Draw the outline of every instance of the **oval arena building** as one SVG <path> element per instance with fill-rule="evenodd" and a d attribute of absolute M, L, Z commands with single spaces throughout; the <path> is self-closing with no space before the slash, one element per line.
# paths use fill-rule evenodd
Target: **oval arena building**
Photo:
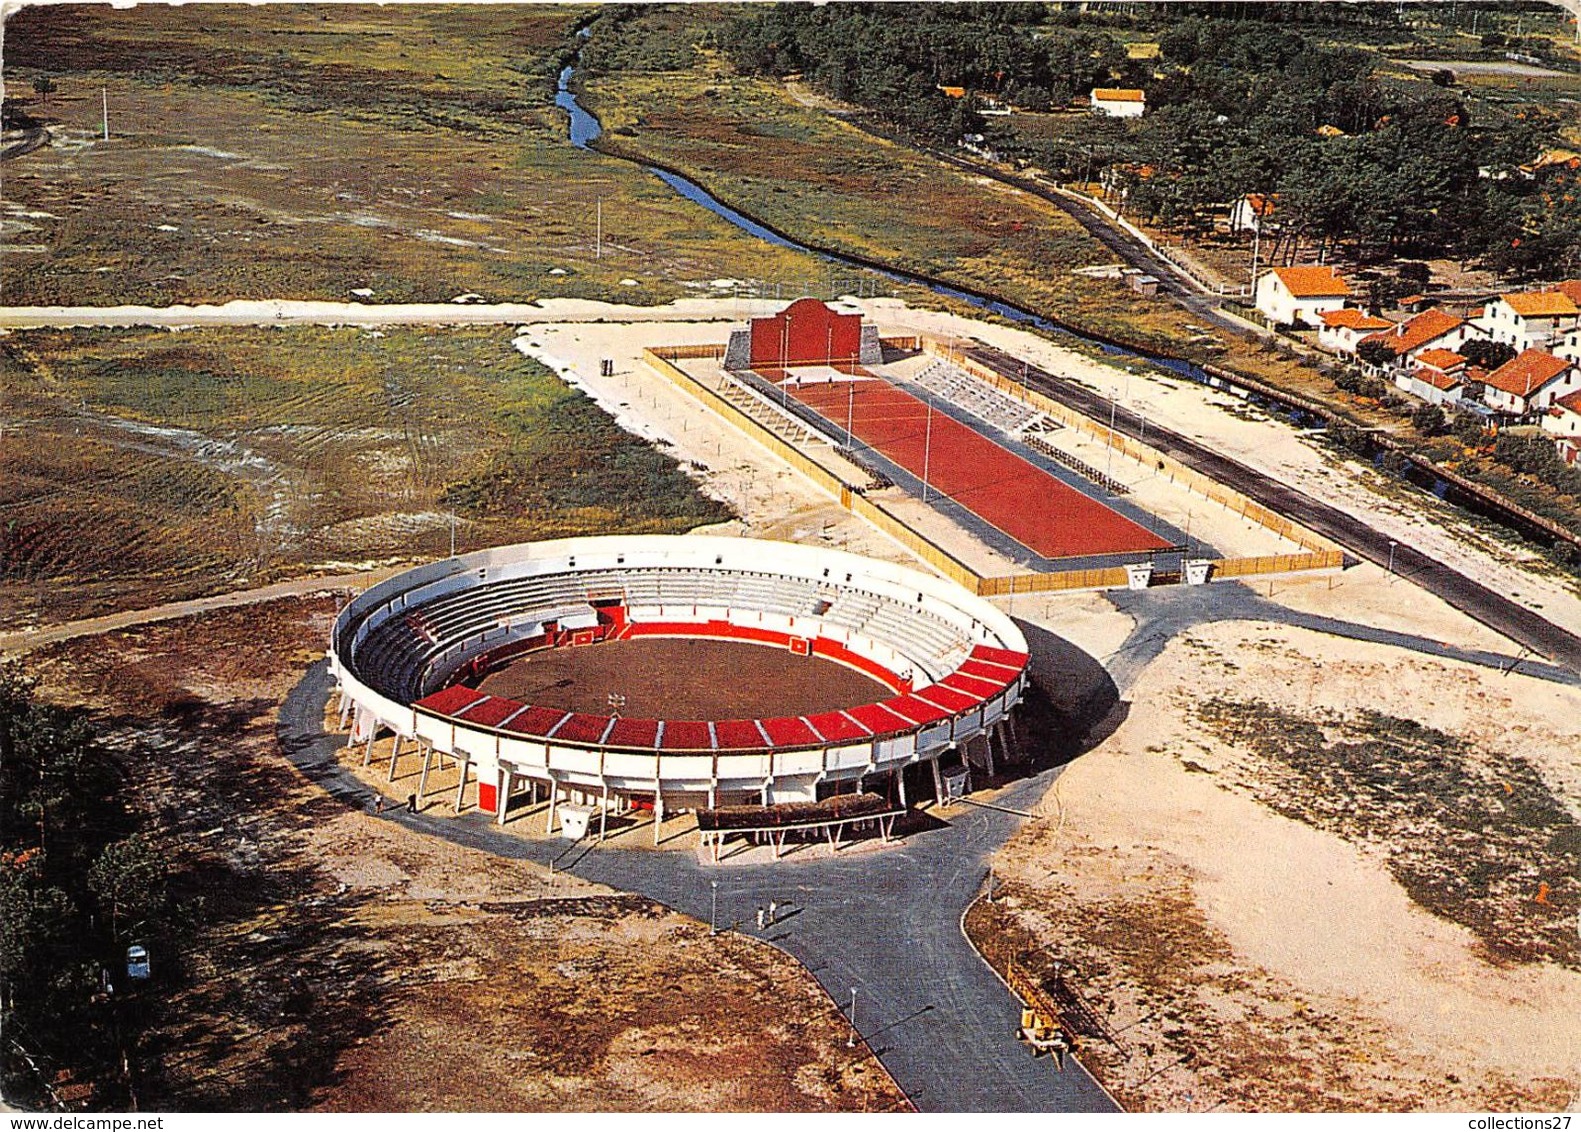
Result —
<path fill-rule="evenodd" d="M 943 796 L 1006 750 L 1005 727 L 1026 686 L 1027 642 L 1010 617 L 960 585 L 905 567 L 830 549 L 754 539 L 704 536 L 603 536 L 503 546 L 414 568 L 368 589 L 343 608 L 334 624 L 328 660 L 351 744 L 393 734 L 392 768 L 404 743 L 423 754 L 423 785 L 432 759 L 449 756 L 461 765 L 455 807 L 475 781 L 477 807 L 500 818 L 524 796 L 558 802 L 655 811 L 655 835 L 666 811 L 813 801 L 860 789 L 884 793 L 904 808 L 908 795 Z"/>

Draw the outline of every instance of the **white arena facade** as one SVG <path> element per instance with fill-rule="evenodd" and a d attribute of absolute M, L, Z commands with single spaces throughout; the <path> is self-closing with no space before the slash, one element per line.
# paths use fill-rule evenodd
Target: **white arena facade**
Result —
<path fill-rule="evenodd" d="M 607 536 L 537 542 L 489 549 L 414 568 L 359 594 L 335 619 L 328 659 L 350 745 L 393 735 L 392 770 L 404 745 L 423 754 L 421 794 L 433 759 L 460 763 L 456 810 L 475 781 L 477 807 L 501 820 L 524 797 L 549 800 L 551 829 L 556 802 L 599 808 L 652 807 L 656 833 L 666 811 L 811 801 L 884 783 L 906 804 L 906 767 L 939 798 L 954 792 L 975 765 L 992 773 L 995 755 L 1007 755 L 1011 714 L 1026 690 L 1027 641 L 1009 616 L 952 581 L 841 551 L 762 540 L 703 536 Z M 477 675 L 541 650 L 578 649 L 638 637 L 712 639 L 781 650 L 854 668 L 889 693 L 870 702 L 806 715 L 707 719 L 629 718 L 486 694 L 475 687 Z"/>

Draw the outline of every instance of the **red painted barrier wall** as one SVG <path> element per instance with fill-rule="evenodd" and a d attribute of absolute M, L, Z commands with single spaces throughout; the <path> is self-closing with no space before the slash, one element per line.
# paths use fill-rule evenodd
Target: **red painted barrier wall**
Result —
<path fill-rule="evenodd" d="M 750 366 L 754 369 L 778 369 L 793 366 L 822 365 L 854 365 L 859 361 L 862 316 L 837 313 L 816 299 L 804 298 L 796 301 L 775 316 L 751 320 Z"/>

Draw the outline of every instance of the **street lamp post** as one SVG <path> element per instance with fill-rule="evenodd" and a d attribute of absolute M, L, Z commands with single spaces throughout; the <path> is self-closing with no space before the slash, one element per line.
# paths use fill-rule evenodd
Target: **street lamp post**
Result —
<path fill-rule="evenodd" d="M 854 398 L 855 380 L 848 384 L 848 407 L 847 432 L 847 450 L 854 448 L 853 435 L 854 409 Z"/>
<path fill-rule="evenodd" d="M 923 502 L 928 503 L 930 462 L 931 452 L 931 429 L 932 407 L 930 394 L 926 398 L 927 411 L 925 427 L 925 441 L 923 475 Z"/>
<path fill-rule="evenodd" d="M 849 1018 L 851 1030 L 846 1044 L 848 1048 L 854 1048 L 856 1044 L 857 1032 L 857 988 L 853 987 L 851 991 L 851 1003 L 849 1013 Z"/>
<path fill-rule="evenodd" d="M 1390 575 L 1390 583 L 1392 584 L 1394 573 L 1395 555 L 1397 544 L 1397 540 L 1389 540 L 1389 554 L 1387 571 Z"/>
<path fill-rule="evenodd" d="M 711 892 L 710 935 L 713 936 L 717 935 L 717 902 L 718 880 L 710 880 Z"/>

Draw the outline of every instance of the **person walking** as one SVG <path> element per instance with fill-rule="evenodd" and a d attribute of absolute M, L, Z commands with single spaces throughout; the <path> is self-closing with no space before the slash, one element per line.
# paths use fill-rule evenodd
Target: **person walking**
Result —
<path fill-rule="evenodd" d="M 406 809 L 409 814 L 418 814 L 417 797 L 416 793 L 410 793 L 406 803 Z"/>

